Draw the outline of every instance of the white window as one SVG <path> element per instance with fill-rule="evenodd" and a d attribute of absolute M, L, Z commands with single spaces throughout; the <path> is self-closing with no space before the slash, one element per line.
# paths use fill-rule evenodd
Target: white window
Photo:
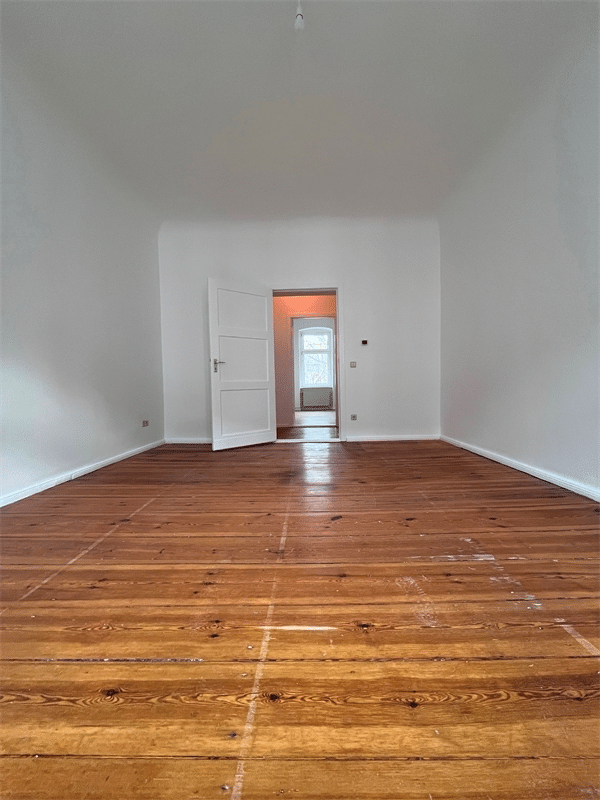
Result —
<path fill-rule="evenodd" d="M 307 328 L 300 331 L 299 342 L 300 387 L 322 386 L 327 387 L 333 387 L 333 330 L 326 328 Z"/>

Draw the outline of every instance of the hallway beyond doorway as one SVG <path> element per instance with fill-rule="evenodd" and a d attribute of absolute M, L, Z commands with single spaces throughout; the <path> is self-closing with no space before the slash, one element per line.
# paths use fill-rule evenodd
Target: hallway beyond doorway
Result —
<path fill-rule="evenodd" d="M 327 410 L 325 411 L 296 411 L 294 417 L 294 427 L 336 427 L 336 412 L 333 410 Z"/>
<path fill-rule="evenodd" d="M 295 439 L 307 441 L 329 441 L 338 439 L 339 433 L 336 423 L 336 411 L 296 411 L 294 415 L 294 425 L 290 427 L 277 427 L 277 438 L 286 440 Z"/>
<path fill-rule="evenodd" d="M 277 435 L 279 441 L 301 440 L 314 442 L 339 441 L 340 433 L 338 415 L 338 361 L 337 342 L 339 333 L 338 326 L 337 289 L 333 288 L 289 290 L 274 290 L 273 297 Z M 314 396 L 314 390 L 329 387 L 329 401 L 324 401 L 321 396 Z M 330 332 L 327 347 L 322 347 L 323 342 L 317 340 L 321 330 Z M 327 367 L 324 373 L 315 374 L 315 368 L 326 361 Z M 302 394 L 310 389 L 312 396 L 308 399 Z"/>

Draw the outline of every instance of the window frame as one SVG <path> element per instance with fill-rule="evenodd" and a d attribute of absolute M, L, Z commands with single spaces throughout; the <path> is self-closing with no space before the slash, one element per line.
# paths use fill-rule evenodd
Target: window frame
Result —
<path fill-rule="evenodd" d="M 298 339 L 299 363 L 299 388 L 322 387 L 329 387 L 333 388 L 333 354 L 334 346 L 333 337 L 334 333 L 332 328 L 321 326 L 315 326 L 300 329 Z M 325 383 L 306 383 L 305 356 L 311 354 L 327 355 L 327 378 Z M 306 335 L 313 335 L 326 336 L 328 345 L 326 349 L 322 348 L 308 349 L 304 348 L 304 340 Z"/>

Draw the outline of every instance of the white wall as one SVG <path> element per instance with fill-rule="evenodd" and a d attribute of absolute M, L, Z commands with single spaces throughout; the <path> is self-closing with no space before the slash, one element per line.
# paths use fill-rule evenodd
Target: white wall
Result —
<path fill-rule="evenodd" d="M 598 467 L 599 443 L 598 258 L 598 60 L 597 27 L 589 26 L 569 45 L 565 58 L 536 101 L 512 125 L 444 207 L 440 216 L 442 295 L 442 435 L 521 466 L 539 475 L 592 496 L 600 495 Z"/>
<path fill-rule="evenodd" d="M 3 462 L 2 501 L 7 503 L 96 465 L 163 438 L 163 417 L 157 234 L 157 222 L 96 159 L 95 154 L 51 107 L 15 65 L 5 60 L 3 67 L 3 208 Z M 141 426 L 142 418 L 151 421 L 147 429 Z"/>
<path fill-rule="evenodd" d="M 430 219 L 392 221 L 323 219 L 250 224 L 178 222 L 163 224 L 159 238 L 165 394 L 165 437 L 177 441 L 207 441 L 211 438 L 207 309 L 207 277 L 247 276 L 275 289 L 339 288 L 346 391 L 345 414 L 358 414 L 358 421 L 347 423 L 348 438 L 390 438 L 438 436 L 439 430 L 439 247 L 437 223 Z M 359 362 L 356 369 L 347 368 L 351 359 Z M 361 339 L 369 339 L 369 345 L 361 348 Z"/>

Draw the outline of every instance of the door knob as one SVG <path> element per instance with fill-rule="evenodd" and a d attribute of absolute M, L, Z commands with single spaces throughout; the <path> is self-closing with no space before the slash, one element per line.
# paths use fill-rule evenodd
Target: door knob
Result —
<path fill-rule="evenodd" d="M 227 362 L 221 361 L 220 361 L 216 358 L 214 358 L 213 361 L 214 367 L 214 371 L 215 373 L 218 372 L 218 364 L 223 364 Z"/>

